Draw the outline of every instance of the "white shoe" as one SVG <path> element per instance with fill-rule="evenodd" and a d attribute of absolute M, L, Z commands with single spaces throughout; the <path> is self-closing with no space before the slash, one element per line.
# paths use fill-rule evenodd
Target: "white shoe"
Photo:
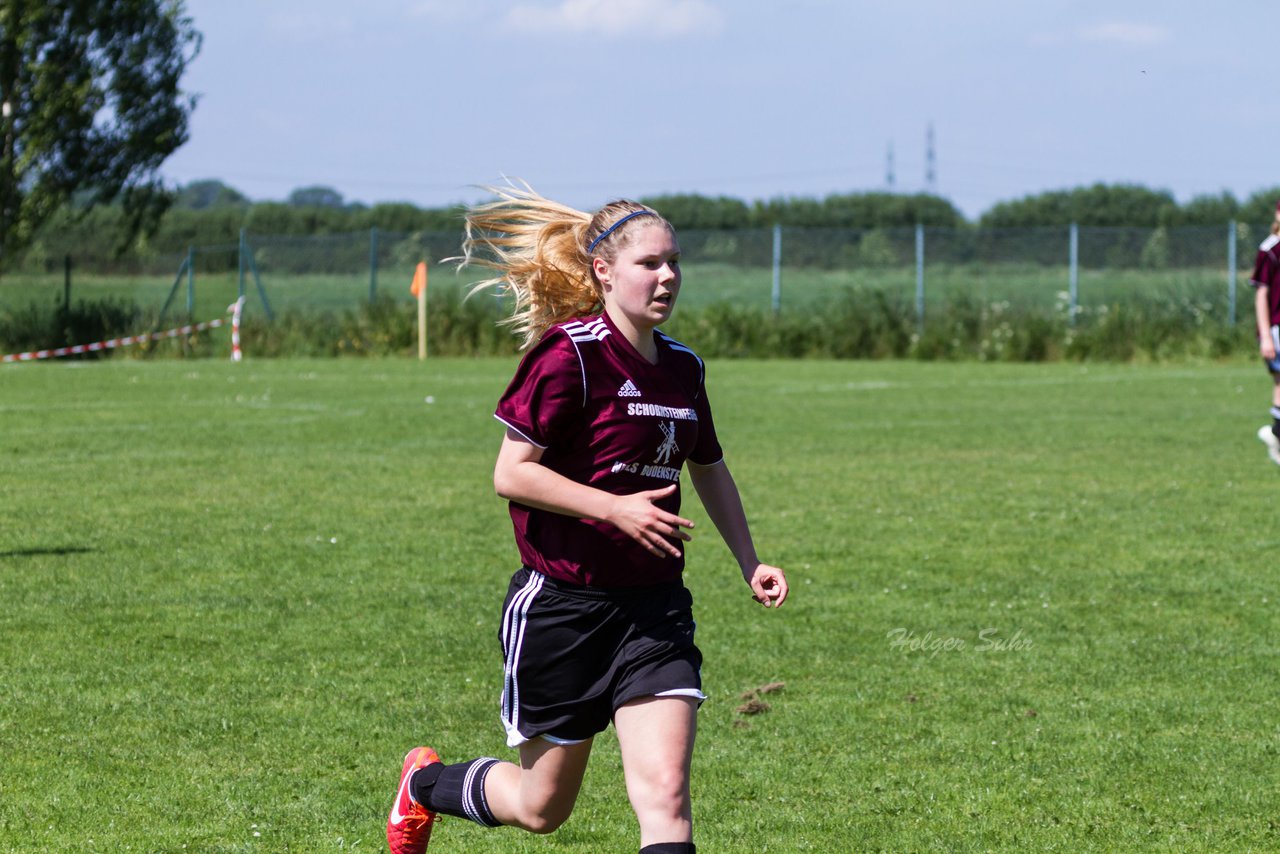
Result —
<path fill-rule="evenodd" d="M 1268 455 L 1272 462 L 1280 466 L 1280 441 L 1274 434 L 1270 426 L 1263 426 L 1257 431 L 1257 436 L 1267 447 L 1268 451 Z"/>

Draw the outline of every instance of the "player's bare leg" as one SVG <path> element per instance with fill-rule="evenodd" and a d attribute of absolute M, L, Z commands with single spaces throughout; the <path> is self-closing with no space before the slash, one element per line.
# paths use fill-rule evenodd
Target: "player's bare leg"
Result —
<path fill-rule="evenodd" d="M 520 765 L 502 761 L 490 771 L 485 781 L 485 797 L 494 816 L 505 825 L 517 827 L 536 833 L 552 833 L 568 819 L 578 796 L 592 746 L 592 740 L 570 745 L 558 745 L 536 737 L 520 746 Z"/>
<path fill-rule="evenodd" d="M 689 697 L 648 697 L 629 703 L 616 710 L 614 724 L 619 740 L 628 795 L 640 825 L 642 847 L 659 843 L 692 841 L 692 818 L 689 781 L 691 760 L 696 731 L 697 700 Z"/>
<path fill-rule="evenodd" d="M 1280 374 L 1273 372 L 1273 402 L 1271 412 L 1273 419 L 1273 423 L 1259 429 L 1257 434 L 1259 439 L 1267 446 L 1269 459 L 1280 466 L 1280 433 L 1277 433 L 1277 428 L 1280 428 Z"/>

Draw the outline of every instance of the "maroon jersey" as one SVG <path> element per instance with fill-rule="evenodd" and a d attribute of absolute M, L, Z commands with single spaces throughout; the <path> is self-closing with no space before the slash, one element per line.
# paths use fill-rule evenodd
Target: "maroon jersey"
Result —
<path fill-rule="evenodd" d="M 569 479 L 616 494 L 628 494 L 677 484 L 677 491 L 657 504 L 669 512 L 678 513 L 680 471 L 686 459 L 706 466 L 722 459 L 705 390 L 703 362 L 693 351 L 660 332 L 655 332 L 659 362 L 650 365 L 618 331 L 605 313 L 552 326 L 522 361 L 494 413 L 499 420 L 544 451 L 540 463 Z M 647 585 L 679 579 L 684 565 L 682 540 L 671 540 L 681 548 L 681 557 L 656 557 L 613 525 L 533 508 L 514 501 L 509 506 L 522 563 L 554 579 L 575 584 L 608 587 Z"/>
<path fill-rule="evenodd" d="M 1280 325 L 1280 236 L 1274 235 L 1268 236 L 1261 244 L 1257 253 L 1254 270 L 1249 283 L 1254 287 L 1268 286 L 1268 299 L 1271 326 Z"/>

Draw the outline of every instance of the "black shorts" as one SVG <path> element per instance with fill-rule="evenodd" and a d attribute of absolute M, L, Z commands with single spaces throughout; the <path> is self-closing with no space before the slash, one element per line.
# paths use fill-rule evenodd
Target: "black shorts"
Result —
<path fill-rule="evenodd" d="M 679 582 L 636 588 L 589 588 L 558 582 L 524 567 L 514 574 L 504 604 L 500 633 L 505 665 L 501 712 L 509 746 L 515 747 L 538 736 L 562 745 L 584 741 L 607 728 L 616 709 L 633 700 L 649 696 L 687 696 L 702 700 L 700 669 L 702 657 L 694 642 L 691 593 Z"/>

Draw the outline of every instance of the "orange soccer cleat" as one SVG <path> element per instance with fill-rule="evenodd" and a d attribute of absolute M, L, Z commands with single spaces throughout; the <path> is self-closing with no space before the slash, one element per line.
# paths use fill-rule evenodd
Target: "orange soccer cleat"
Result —
<path fill-rule="evenodd" d="M 409 781 L 416 770 L 442 761 L 431 747 L 416 747 L 406 755 L 399 786 L 387 823 L 387 840 L 391 854 L 421 854 L 426 850 L 433 824 L 437 819 L 436 814 L 414 800 L 409 790 Z"/>

